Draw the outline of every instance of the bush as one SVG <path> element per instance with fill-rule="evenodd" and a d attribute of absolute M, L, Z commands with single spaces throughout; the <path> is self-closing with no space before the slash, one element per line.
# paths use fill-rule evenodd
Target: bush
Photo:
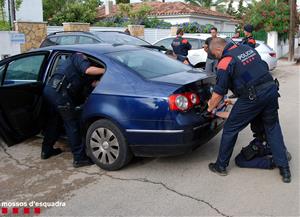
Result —
<path fill-rule="evenodd" d="M 193 23 L 185 22 L 187 23 L 183 23 L 177 26 L 180 28 L 182 28 L 185 33 L 209 33 L 210 29 L 214 26 L 210 24 L 202 25 L 196 22 L 191 22 Z"/>
<path fill-rule="evenodd" d="M 247 12 L 244 18 L 244 23 L 250 23 L 254 26 L 256 30 L 263 30 L 267 32 L 273 31 L 277 31 L 279 33 L 279 37 L 286 37 L 289 29 L 289 6 L 285 0 L 279 0 L 276 2 L 273 0 L 265 0 L 267 1 L 254 2 L 252 7 Z"/>
<path fill-rule="evenodd" d="M 0 21 L 0 31 L 9 31 L 10 30 L 10 26 L 8 22 L 4 21 Z"/>
<path fill-rule="evenodd" d="M 94 23 L 94 26 L 109 27 L 126 27 L 129 25 L 136 25 L 134 24 L 144 25 L 146 29 L 147 28 L 158 28 L 163 29 L 170 28 L 172 25 L 169 23 L 163 21 L 156 18 L 152 18 L 134 19 L 134 20 L 129 18 L 118 16 L 113 17 L 107 18 L 101 21 Z"/>
<path fill-rule="evenodd" d="M 162 20 L 160 20 L 157 18 L 148 18 L 143 20 L 145 21 L 143 22 L 145 26 L 145 28 L 150 28 L 167 29 L 172 27 L 171 23 L 166 22 Z"/>

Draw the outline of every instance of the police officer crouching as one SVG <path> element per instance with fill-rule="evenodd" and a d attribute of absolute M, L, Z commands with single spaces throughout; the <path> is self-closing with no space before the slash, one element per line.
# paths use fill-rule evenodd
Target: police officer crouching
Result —
<path fill-rule="evenodd" d="M 254 118 L 260 115 L 263 123 L 267 140 L 272 152 L 274 163 L 279 169 L 283 182 L 287 183 L 291 181 L 291 175 L 281 128 L 279 123 L 278 110 L 279 106 L 278 101 L 279 94 L 275 83 L 265 64 L 264 64 L 256 50 L 248 46 L 242 45 L 238 46 L 229 44 L 228 46 L 223 38 L 214 38 L 209 46 L 212 53 L 219 60 L 217 71 L 217 81 L 211 98 L 208 103 L 208 107 L 207 112 L 212 112 L 227 93 L 229 88 L 239 98 L 233 107 L 229 116 L 224 126 L 217 162 L 209 164 L 209 169 L 214 172 L 220 175 L 227 175 L 226 167 L 228 166 L 239 132 L 245 128 Z"/>
<path fill-rule="evenodd" d="M 80 167 L 93 164 L 86 154 L 85 147 L 80 134 L 80 115 L 77 109 L 82 102 L 80 96 L 84 88 L 93 84 L 95 85 L 96 76 L 104 74 L 104 68 L 99 68 L 91 65 L 91 64 L 86 56 L 80 53 L 74 53 L 65 61 L 51 77 L 44 89 L 43 93 L 45 100 L 49 107 L 48 122 L 44 130 L 44 141 L 43 139 L 41 158 L 43 159 L 47 159 L 52 156 L 60 154 L 62 151 L 59 149 L 54 149 L 53 146 L 60 136 L 60 126 L 63 120 L 64 126 L 73 155 L 73 167 Z"/>
<path fill-rule="evenodd" d="M 171 45 L 175 54 L 177 55 L 186 56 L 184 57 L 188 56 L 188 52 L 192 47 L 188 40 L 183 38 L 184 31 L 182 30 L 184 29 L 179 28 L 176 33 L 177 35 L 175 39 L 173 41 Z"/>

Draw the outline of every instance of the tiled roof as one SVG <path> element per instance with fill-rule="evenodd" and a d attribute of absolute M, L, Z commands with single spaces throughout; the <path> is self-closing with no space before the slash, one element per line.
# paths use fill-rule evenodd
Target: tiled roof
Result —
<path fill-rule="evenodd" d="M 145 3 L 132 3 L 133 10 L 135 10 L 139 8 L 142 4 L 146 4 L 152 8 L 152 10 L 149 15 L 156 16 L 178 15 L 200 15 L 217 17 L 222 18 L 226 18 L 232 20 L 234 19 L 234 17 L 227 14 L 225 14 L 202 7 L 196 6 L 191 4 L 180 2 L 147 2 Z M 110 17 L 116 15 L 117 11 L 117 5 L 113 5 L 112 11 L 109 15 L 105 15 L 105 6 L 98 8 L 97 15 L 97 19 L 102 19 L 106 17 Z"/>

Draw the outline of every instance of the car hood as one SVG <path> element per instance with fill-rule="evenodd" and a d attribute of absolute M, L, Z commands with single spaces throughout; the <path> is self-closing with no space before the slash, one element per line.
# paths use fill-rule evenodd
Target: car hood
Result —
<path fill-rule="evenodd" d="M 212 77 L 216 76 L 212 74 L 208 74 L 202 71 L 198 70 L 188 70 L 190 71 L 185 71 L 172 74 L 164 76 L 156 77 L 149 80 L 154 81 L 160 82 L 173 84 L 184 85 L 200 80 L 202 80 L 209 77 Z"/>

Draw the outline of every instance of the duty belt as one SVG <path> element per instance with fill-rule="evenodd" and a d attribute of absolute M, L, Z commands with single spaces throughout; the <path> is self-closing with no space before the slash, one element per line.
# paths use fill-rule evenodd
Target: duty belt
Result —
<path fill-rule="evenodd" d="M 242 94 L 241 93 L 239 97 L 244 98 L 249 98 L 251 100 L 255 100 L 256 98 L 256 93 L 264 89 L 273 85 L 274 85 L 278 86 L 276 82 L 273 79 L 272 81 L 268 81 L 264 83 L 256 85 L 251 86 L 247 88 L 246 87 Z"/>
<path fill-rule="evenodd" d="M 66 81 L 66 76 L 64 75 L 59 75 L 55 74 L 57 75 L 52 76 L 49 81 L 47 85 L 48 85 L 55 89 L 57 91 L 55 92 L 60 92 L 61 88 L 62 90 L 63 85 L 65 85 Z"/>

